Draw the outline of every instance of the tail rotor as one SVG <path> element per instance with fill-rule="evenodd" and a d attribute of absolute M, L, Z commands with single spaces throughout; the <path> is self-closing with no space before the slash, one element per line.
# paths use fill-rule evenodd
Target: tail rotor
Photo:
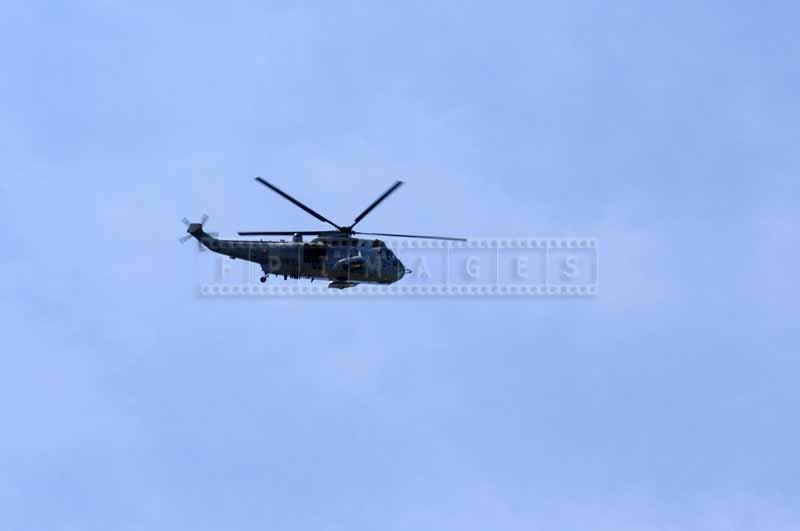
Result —
<path fill-rule="evenodd" d="M 204 213 L 199 223 L 191 223 L 188 219 L 184 217 L 181 221 L 187 228 L 187 234 L 179 238 L 179 242 L 183 244 L 190 239 L 198 232 L 203 230 L 203 227 L 210 217 Z"/>

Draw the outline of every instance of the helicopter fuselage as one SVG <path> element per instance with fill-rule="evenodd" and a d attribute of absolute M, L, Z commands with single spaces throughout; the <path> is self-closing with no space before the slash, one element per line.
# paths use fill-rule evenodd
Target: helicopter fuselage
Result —
<path fill-rule="evenodd" d="M 200 243 L 213 252 L 259 264 L 264 272 L 262 283 L 270 275 L 294 278 L 325 279 L 331 281 L 330 287 L 344 289 L 361 283 L 380 284 L 391 284 L 403 278 L 407 271 L 404 265 L 381 240 L 371 240 L 355 238 L 345 235 L 319 237 L 307 242 L 297 237 L 290 241 L 261 241 L 216 239 L 204 232 L 199 224 L 189 231 Z"/>

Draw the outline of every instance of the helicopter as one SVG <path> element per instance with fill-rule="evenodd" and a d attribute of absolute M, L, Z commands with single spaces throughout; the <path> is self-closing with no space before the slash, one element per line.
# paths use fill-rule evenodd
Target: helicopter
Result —
<path fill-rule="evenodd" d="M 324 279 L 330 281 L 328 289 L 348 289 L 363 283 L 388 285 L 401 280 L 406 274 L 411 273 L 381 239 L 358 239 L 357 235 L 399 238 L 414 238 L 463 242 L 468 240 L 461 238 L 399 234 L 358 232 L 353 229 L 379 205 L 402 186 L 405 182 L 397 181 L 355 218 L 354 222 L 347 226 L 336 224 L 266 180 L 258 176 L 255 180 L 322 222 L 331 225 L 336 230 L 310 231 L 250 231 L 238 232 L 238 236 L 291 236 L 291 241 L 220 240 L 205 232 L 204 225 L 209 217 L 205 215 L 199 223 L 191 223 L 184 218 L 188 234 L 180 240 L 184 242 L 193 237 L 201 244 L 213 252 L 259 264 L 264 274 L 260 278 L 260 282 L 265 283 L 270 275 L 281 276 L 285 279 L 292 278 Z M 315 236 L 311 241 L 304 241 L 304 236 Z"/>

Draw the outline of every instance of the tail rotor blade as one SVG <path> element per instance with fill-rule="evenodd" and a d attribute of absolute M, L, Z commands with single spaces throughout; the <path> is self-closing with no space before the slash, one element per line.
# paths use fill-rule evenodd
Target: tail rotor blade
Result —
<path fill-rule="evenodd" d="M 187 243 L 185 242 L 192 238 L 192 236 L 190 235 L 186 235 L 178 239 L 181 244 Z"/>
<path fill-rule="evenodd" d="M 188 227 L 190 224 L 190 222 L 185 216 L 182 220 L 183 223 Z"/>
<path fill-rule="evenodd" d="M 207 214 L 203 214 L 202 218 L 200 222 L 201 225 L 206 225 L 204 224 L 208 221 L 209 217 Z"/>

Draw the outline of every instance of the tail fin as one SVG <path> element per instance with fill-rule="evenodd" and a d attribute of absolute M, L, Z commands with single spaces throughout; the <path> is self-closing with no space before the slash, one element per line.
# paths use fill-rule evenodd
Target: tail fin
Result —
<path fill-rule="evenodd" d="M 204 232 L 203 228 L 203 224 L 199 223 L 190 223 L 187 229 L 187 233 L 193 236 L 198 239 L 200 239 L 204 236 L 210 236 Z"/>

